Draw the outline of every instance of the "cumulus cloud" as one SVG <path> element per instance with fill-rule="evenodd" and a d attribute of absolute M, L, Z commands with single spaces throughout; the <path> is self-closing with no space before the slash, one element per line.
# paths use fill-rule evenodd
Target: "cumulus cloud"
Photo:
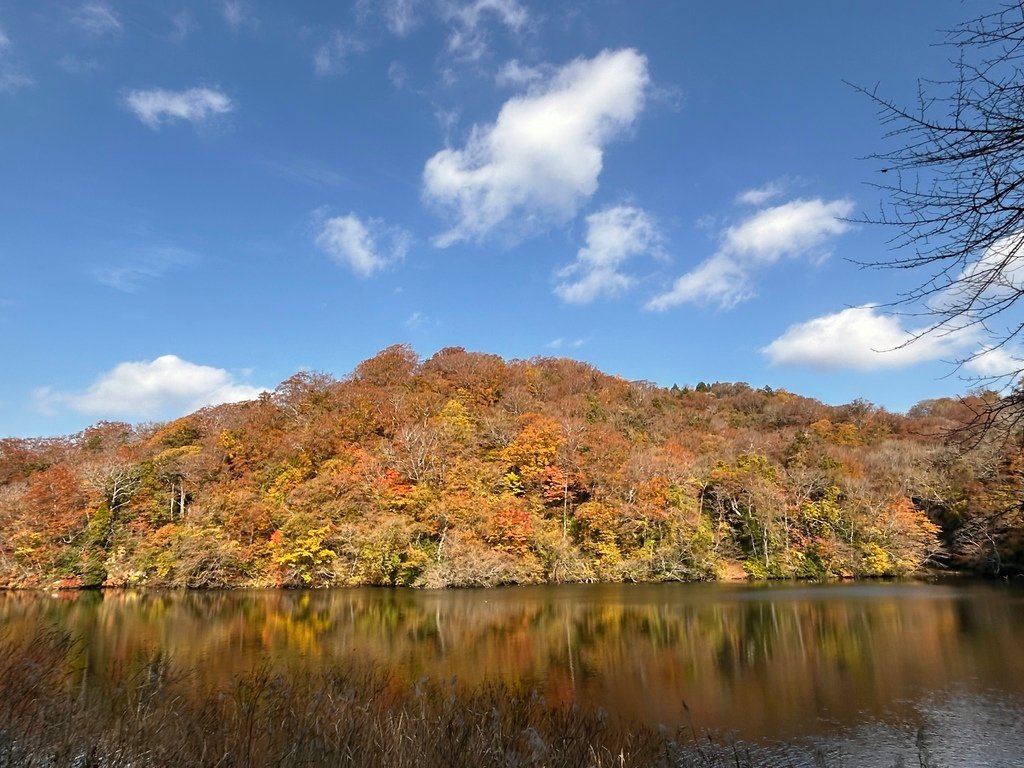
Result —
<path fill-rule="evenodd" d="M 86 2 L 72 15 L 72 22 L 87 33 L 97 36 L 120 33 L 123 27 L 119 17 L 109 5 L 103 2 Z"/>
<path fill-rule="evenodd" d="M 320 46 L 314 56 L 314 69 L 317 74 L 323 76 L 344 72 L 349 57 L 367 50 L 365 43 L 353 37 L 339 31 L 334 31 L 327 43 Z"/>
<path fill-rule="evenodd" d="M 997 305 L 1006 300 L 1010 300 L 1024 292 L 1024 234 L 1017 234 L 998 239 L 987 248 L 977 260 L 967 265 L 964 270 L 951 281 L 949 286 L 931 296 L 929 306 L 936 311 L 952 311 L 979 303 L 983 305 Z"/>
<path fill-rule="evenodd" d="M 689 272 L 678 278 L 670 290 L 653 298 L 647 305 L 649 309 L 661 311 L 683 303 L 716 303 L 725 309 L 753 297 L 754 289 L 751 274 L 754 270 L 773 264 L 783 257 L 810 256 L 820 258 L 827 256 L 829 242 L 849 229 L 850 225 L 842 219 L 853 211 L 853 202 L 847 199 L 827 201 L 820 199 L 796 199 L 780 205 L 759 210 L 738 224 L 727 228 L 721 234 L 721 244 L 716 253 Z"/>
<path fill-rule="evenodd" d="M 203 123 L 215 115 L 226 114 L 234 110 L 234 104 L 228 96 L 220 91 L 204 87 L 199 87 L 181 91 L 172 91 L 159 89 L 130 91 L 125 97 L 125 103 L 138 119 L 151 128 L 158 129 L 161 123 L 182 120 L 195 124 Z"/>
<path fill-rule="evenodd" d="M 10 41 L 8 37 L 5 33 L 2 27 L 0 27 L 0 55 L 10 46 Z"/>
<path fill-rule="evenodd" d="M 580 249 L 574 262 L 558 272 L 559 278 L 574 278 L 558 284 L 554 292 L 564 300 L 571 303 L 588 303 L 601 296 L 614 296 L 630 287 L 634 280 L 619 270 L 630 257 L 658 251 L 661 238 L 655 222 L 643 210 L 628 206 L 616 206 L 591 214 L 586 218 L 587 228 L 586 245 Z"/>
<path fill-rule="evenodd" d="M 966 332 L 943 334 L 923 334 L 924 329 L 905 329 L 898 317 L 879 313 L 876 305 L 866 304 L 793 325 L 782 335 L 761 350 L 772 364 L 807 367 L 819 370 L 855 369 L 864 371 L 905 367 L 922 362 L 953 357 L 975 341 L 972 335 Z"/>
<path fill-rule="evenodd" d="M 507 100 L 493 124 L 475 126 L 464 148 L 441 150 L 426 162 L 423 175 L 425 199 L 455 216 L 455 226 L 434 240 L 441 248 L 463 240 L 478 239 L 513 221 L 520 232 L 555 222 L 568 221 L 597 189 L 605 145 L 628 130 L 642 109 L 648 78 L 646 58 L 634 50 L 604 51 L 592 59 L 576 59 L 524 95 Z"/>
<path fill-rule="evenodd" d="M 409 234 L 399 228 L 388 227 L 379 219 L 362 220 L 353 213 L 325 220 L 315 240 L 317 246 L 336 261 L 351 268 L 358 276 L 367 277 L 391 263 L 405 257 L 411 241 Z"/>
<path fill-rule="evenodd" d="M 121 363 L 102 375 L 83 393 L 63 393 L 48 387 L 35 391 L 36 405 L 47 412 L 67 408 L 82 413 L 114 417 L 139 419 L 178 415 L 206 406 L 255 399 L 264 389 L 239 382 L 226 370 L 190 362 L 173 355 L 165 355 L 150 361 Z"/>
<path fill-rule="evenodd" d="M 1024 370 L 1024 359 L 1020 358 L 1021 352 L 1017 350 L 1011 350 L 1004 347 L 997 347 L 987 345 L 983 346 L 964 362 L 964 369 L 971 373 L 984 379 L 997 379 L 1011 377 L 1018 380 Z"/>

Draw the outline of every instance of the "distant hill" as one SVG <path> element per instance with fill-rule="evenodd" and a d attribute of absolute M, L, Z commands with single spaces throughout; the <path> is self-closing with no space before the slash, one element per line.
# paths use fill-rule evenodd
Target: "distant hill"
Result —
<path fill-rule="evenodd" d="M 140 426 L 103 422 L 69 438 L 0 440 L 0 585 L 9 587 L 182 586 L 199 588 L 368 584 L 436 587 L 607 580 L 649 581 L 730 578 L 816 578 L 894 576 L 943 565 L 1001 574 L 1021 569 L 1024 474 L 1019 442 L 991 434 L 969 450 L 948 436 L 971 417 L 972 400 L 924 401 L 904 417 L 859 401 L 835 408 L 782 390 L 716 383 L 668 389 L 607 375 L 570 359 L 509 360 L 450 347 L 422 362 L 409 347 L 395 346 L 362 363 L 342 381 L 320 373 L 299 373 L 256 401 L 208 408 L 165 424 Z"/>

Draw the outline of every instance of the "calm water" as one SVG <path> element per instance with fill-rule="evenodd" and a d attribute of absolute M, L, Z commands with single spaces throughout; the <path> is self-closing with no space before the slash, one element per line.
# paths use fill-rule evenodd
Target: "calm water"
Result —
<path fill-rule="evenodd" d="M 411 683 L 425 676 L 471 685 L 497 679 L 536 687 L 552 701 L 596 703 L 615 715 L 672 726 L 684 723 L 756 742 L 813 745 L 845 755 L 847 765 L 870 765 L 869 755 L 885 750 L 888 766 L 899 753 L 916 765 L 915 741 L 920 731 L 940 765 L 1024 766 L 1024 586 L 954 582 L 941 584 L 743 585 L 604 585 L 535 587 L 479 591 L 435 592 L 366 589 L 208 593 L 150 592 L 66 593 L 0 593 L 0 626 L 16 634 L 55 624 L 83 641 L 82 684 L 115 661 L 122 669 L 158 650 L 171 662 L 197 668 L 201 682 L 215 683 L 265 662 L 279 669 L 320 668 L 351 659 L 386 665 Z"/>

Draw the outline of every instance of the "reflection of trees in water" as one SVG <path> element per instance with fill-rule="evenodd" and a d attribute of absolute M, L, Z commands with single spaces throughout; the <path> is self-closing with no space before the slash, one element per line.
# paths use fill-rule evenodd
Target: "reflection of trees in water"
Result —
<path fill-rule="evenodd" d="M 0 619 L 9 632 L 30 634 L 40 625 L 54 625 L 79 638 L 86 657 L 71 666 L 85 674 L 117 664 L 139 668 L 159 650 L 170 664 L 196 668 L 197 685 L 213 685 L 265 662 L 280 670 L 300 666 L 322 668 L 353 661 L 391 670 L 397 682 L 410 685 L 425 675 L 436 680 L 456 678 L 467 687 L 490 681 L 539 686 L 552 701 L 588 700 L 651 722 L 680 722 L 685 700 L 700 727 L 733 726 L 740 711 L 751 735 L 800 732 L 824 714 L 841 722 L 855 722 L 863 711 L 880 712 L 925 690 L 955 682 L 1024 691 L 1024 672 L 1011 672 L 1024 617 L 1006 604 L 1007 594 L 989 588 L 960 592 L 929 587 L 887 593 L 885 586 L 847 598 L 842 588 L 755 591 L 669 586 L 604 586 L 442 593 L 363 589 L 318 592 L 172 593 L 81 593 L 70 599 L 12 592 L 0 596 Z"/>

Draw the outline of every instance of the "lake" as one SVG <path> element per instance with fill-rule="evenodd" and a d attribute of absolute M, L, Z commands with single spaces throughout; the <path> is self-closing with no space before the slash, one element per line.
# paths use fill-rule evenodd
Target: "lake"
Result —
<path fill-rule="evenodd" d="M 286 676 L 290 669 L 321 670 L 345 661 L 384 666 L 410 685 L 423 678 L 453 680 L 468 688 L 496 680 L 535 688 L 553 703 L 597 704 L 614 716 L 654 725 L 683 725 L 785 750 L 810 745 L 846 756 L 846 763 L 892 765 L 897 754 L 916 762 L 915 742 L 922 738 L 939 765 L 1008 766 L 1024 763 L 1024 584 L 947 581 L 936 583 L 568 585 L 465 591 L 346 589 L 320 591 L 178 592 L 143 591 L 0 593 L 0 626 L 11 636 L 25 636 L 43 626 L 60 628 L 79 641 L 73 683 L 87 690 L 99 670 L 124 669 L 158 651 L 169 663 L 196 669 L 199 684 L 217 684 L 263 663 Z"/>

